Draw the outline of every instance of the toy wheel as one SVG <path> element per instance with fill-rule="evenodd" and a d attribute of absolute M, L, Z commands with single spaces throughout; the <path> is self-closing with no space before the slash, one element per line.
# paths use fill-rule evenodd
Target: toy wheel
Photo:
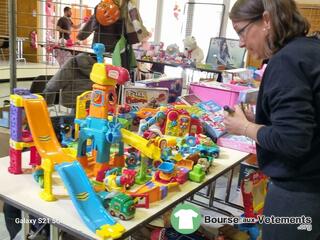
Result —
<path fill-rule="evenodd" d="M 115 212 L 112 210 L 110 210 L 110 214 L 113 216 L 116 216 Z"/>
<path fill-rule="evenodd" d="M 124 216 L 125 215 L 120 214 L 119 217 L 121 220 L 126 220 Z"/>

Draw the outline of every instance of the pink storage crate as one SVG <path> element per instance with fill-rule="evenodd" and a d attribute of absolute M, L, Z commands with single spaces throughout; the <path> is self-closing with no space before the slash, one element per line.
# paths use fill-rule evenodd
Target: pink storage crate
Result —
<path fill-rule="evenodd" d="M 249 87 L 243 86 L 239 86 L 231 84 L 228 84 L 215 82 L 213 83 L 191 83 L 189 89 L 189 93 L 197 96 L 203 101 L 213 100 L 214 101 L 221 106 L 228 105 L 233 107 L 237 102 L 241 91 L 249 89 Z"/>

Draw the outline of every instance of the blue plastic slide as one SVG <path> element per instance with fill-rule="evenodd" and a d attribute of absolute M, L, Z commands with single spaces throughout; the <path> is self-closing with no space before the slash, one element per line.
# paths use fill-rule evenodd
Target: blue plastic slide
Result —
<path fill-rule="evenodd" d="M 125 230 L 123 226 L 116 222 L 108 213 L 103 206 L 101 202 L 94 191 L 84 170 L 79 162 L 75 161 L 70 163 L 64 163 L 60 164 L 55 167 L 64 183 L 66 188 L 75 207 L 83 220 L 90 230 L 94 232 L 98 235 L 103 238 L 107 238 L 109 237 L 116 238 L 120 237 Z"/>

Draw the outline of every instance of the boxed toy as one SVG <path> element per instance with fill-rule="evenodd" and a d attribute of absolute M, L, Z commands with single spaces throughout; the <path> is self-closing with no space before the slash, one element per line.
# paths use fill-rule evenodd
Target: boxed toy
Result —
<path fill-rule="evenodd" d="M 181 96 L 182 90 L 182 78 L 180 77 L 163 77 L 161 78 L 151 79 L 140 81 L 137 83 L 145 85 L 147 87 L 158 87 L 167 88 L 169 92 L 168 104 L 176 101 L 179 96 Z"/>
<path fill-rule="evenodd" d="M 177 101 L 183 103 L 187 105 L 192 106 L 196 104 L 201 103 L 201 101 L 196 95 L 192 94 L 187 94 L 189 95 L 184 95 L 177 98 Z"/>
<path fill-rule="evenodd" d="M 217 144 L 220 146 L 229 148 L 234 149 L 245 152 L 256 154 L 256 146 L 255 141 L 245 136 L 241 136 L 233 135 L 228 133 L 223 136 L 222 136 L 217 140 Z"/>
<path fill-rule="evenodd" d="M 156 108 L 160 106 L 161 105 L 166 105 L 168 102 L 169 93 L 167 88 L 156 88 L 133 86 L 125 86 L 123 91 L 122 98 L 122 103 L 130 105 L 133 108 L 138 110 L 139 109 L 143 107 L 147 107 Z"/>
<path fill-rule="evenodd" d="M 214 139 L 218 138 L 224 134 L 226 132 L 225 127 L 223 123 L 223 111 L 222 107 L 215 102 L 211 100 L 209 101 L 201 102 L 196 105 L 203 111 L 204 114 L 200 117 L 200 118 L 203 124 L 205 131 L 207 135 Z"/>

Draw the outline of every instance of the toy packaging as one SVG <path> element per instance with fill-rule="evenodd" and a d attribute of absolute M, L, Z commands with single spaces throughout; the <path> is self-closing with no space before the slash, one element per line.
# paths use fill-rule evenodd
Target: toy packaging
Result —
<path fill-rule="evenodd" d="M 187 94 L 189 95 L 185 95 L 178 97 L 177 101 L 183 103 L 187 105 L 192 106 L 201 102 L 201 101 L 196 95 L 192 94 Z"/>
<path fill-rule="evenodd" d="M 145 87 L 131 86 L 129 87 L 124 87 L 122 102 L 129 105 L 134 108 L 139 109 L 143 107 L 147 107 L 156 108 L 160 106 L 161 105 L 167 104 L 168 102 L 169 93 L 167 88 L 157 88 L 153 87 L 153 88 L 149 87 L 147 88 Z"/>
<path fill-rule="evenodd" d="M 211 100 L 210 101 L 202 102 L 197 104 L 197 105 L 205 114 L 201 117 L 204 127 L 206 134 L 212 138 L 218 138 L 224 134 L 225 133 L 226 133 L 225 127 L 223 123 L 223 111 L 222 107 L 215 102 Z"/>
<path fill-rule="evenodd" d="M 220 146 L 229 148 L 245 152 L 256 154 L 256 146 L 255 141 L 254 141 L 249 138 L 245 136 L 240 136 L 229 134 L 225 134 L 225 135 L 218 138 L 217 143 Z"/>
<path fill-rule="evenodd" d="M 168 104 L 176 101 L 179 96 L 181 96 L 182 90 L 182 78 L 163 77 L 161 78 L 145 80 L 138 82 L 138 83 L 143 85 L 149 88 L 150 87 L 158 87 L 167 88 L 169 92 Z"/>

